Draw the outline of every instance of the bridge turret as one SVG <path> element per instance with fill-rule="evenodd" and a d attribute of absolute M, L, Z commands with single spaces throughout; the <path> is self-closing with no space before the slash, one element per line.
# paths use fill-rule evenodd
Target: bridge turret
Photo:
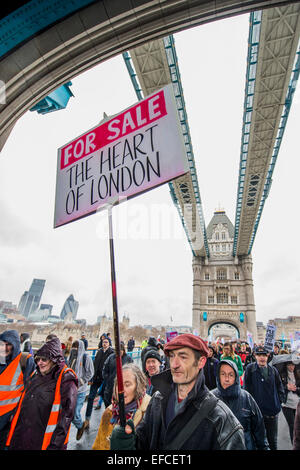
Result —
<path fill-rule="evenodd" d="M 251 255 L 241 257 L 233 256 L 233 246 L 234 228 L 224 209 L 216 210 L 207 228 L 207 236 L 210 254 L 210 258 L 193 257 L 193 328 L 199 332 L 200 336 L 206 339 L 214 326 L 223 323 L 233 326 L 238 332 L 237 336 L 243 340 L 247 340 L 247 332 L 252 333 L 254 341 L 257 339 L 256 318 L 253 287 L 252 268 L 253 264 Z"/>

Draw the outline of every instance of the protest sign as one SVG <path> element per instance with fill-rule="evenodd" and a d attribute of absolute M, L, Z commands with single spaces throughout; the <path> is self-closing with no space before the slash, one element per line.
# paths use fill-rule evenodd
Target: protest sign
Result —
<path fill-rule="evenodd" d="M 247 341 L 249 345 L 251 348 L 252 350 L 254 346 L 253 337 L 252 332 L 251 334 L 248 330 L 247 333 Z"/>
<path fill-rule="evenodd" d="M 174 96 L 172 83 L 124 111 L 112 117 L 108 118 L 97 126 L 58 149 L 55 209 L 54 224 L 55 228 L 94 213 L 104 208 L 109 204 L 115 204 L 128 199 L 174 179 L 188 172 L 189 169 L 183 137 Z"/>
<path fill-rule="evenodd" d="M 294 336 L 293 349 L 299 351 L 300 349 L 300 331 L 295 331 L 294 334 Z"/>
<path fill-rule="evenodd" d="M 264 346 L 267 351 L 272 351 L 274 346 L 275 341 L 276 327 L 276 326 L 272 324 L 268 324 L 267 326 L 265 340 Z"/>
<path fill-rule="evenodd" d="M 167 330 L 166 335 L 167 342 L 169 342 L 174 338 L 177 336 L 178 336 L 178 332 L 176 331 L 168 331 Z"/>
<path fill-rule="evenodd" d="M 119 328 L 112 216 L 112 206 L 174 179 L 188 172 L 189 168 L 172 83 L 119 114 L 105 119 L 102 123 L 58 149 L 55 207 L 54 224 L 55 228 L 108 208 L 112 296 L 118 396 L 120 415 L 120 424 L 124 427 L 126 423 Z M 176 336 L 178 332 L 167 333 L 167 341 Z"/>

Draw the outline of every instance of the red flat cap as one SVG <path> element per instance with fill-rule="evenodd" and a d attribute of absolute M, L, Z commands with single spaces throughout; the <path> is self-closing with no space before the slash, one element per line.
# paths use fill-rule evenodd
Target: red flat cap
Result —
<path fill-rule="evenodd" d="M 203 340 L 198 336 L 191 334 L 187 333 L 183 334 L 177 336 L 169 342 L 164 346 L 164 353 L 168 356 L 169 351 L 182 348 L 184 347 L 188 347 L 201 352 L 203 356 L 208 357 L 208 348 Z"/>

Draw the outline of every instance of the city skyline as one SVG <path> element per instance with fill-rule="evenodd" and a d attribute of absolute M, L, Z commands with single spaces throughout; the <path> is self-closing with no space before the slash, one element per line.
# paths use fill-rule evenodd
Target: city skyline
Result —
<path fill-rule="evenodd" d="M 49 315 L 57 316 L 63 320 L 70 312 L 72 315 L 72 317 L 75 321 L 79 306 L 79 302 L 75 300 L 74 295 L 70 294 L 66 299 L 58 315 L 52 313 L 53 304 L 49 304 L 41 303 L 41 301 L 46 281 L 45 279 L 40 279 L 34 278 L 31 283 L 29 290 L 24 292 L 21 297 L 17 307 L 20 314 L 30 321 L 30 318 L 34 318 L 39 310 L 47 310 Z"/>
<path fill-rule="evenodd" d="M 28 291 L 25 291 L 21 297 L 18 307 L 20 314 L 27 318 L 38 309 L 43 292 L 46 280 L 36 279 L 34 278 Z"/>

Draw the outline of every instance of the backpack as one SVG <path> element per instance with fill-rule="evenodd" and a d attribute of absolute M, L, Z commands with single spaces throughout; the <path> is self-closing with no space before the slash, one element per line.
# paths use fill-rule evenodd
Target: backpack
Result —
<path fill-rule="evenodd" d="M 32 355 L 31 353 L 27 352 L 22 352 L 21 354 L 20 363 L 21 369 L 23 374 L 24 374 L 26 366 L 26 363 L 29 356 Z"/>

